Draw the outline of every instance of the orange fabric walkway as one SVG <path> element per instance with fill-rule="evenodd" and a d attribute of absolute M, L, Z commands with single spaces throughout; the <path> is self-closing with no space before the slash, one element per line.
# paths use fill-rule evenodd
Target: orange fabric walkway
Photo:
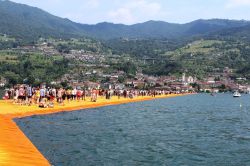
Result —
<path fill-rule="evenodd" d="M 146 100 L 150 100 L 158 98 L 163 98 L 180 96 L 182 95 L 177 95 L 171 94 L 173 95 L 161 96 L 157 96 L 156 98 L 150 97 L 138 97 L 134 99 L 128 99 L 113 97 L 110 101 L 103 98 L 98 98 L 98 102 L 90 102 L 89 98 L 85 101 L 76 102 L 78 101 L 72 101 L 69 103 L 66 101 L 64 106 L 55 105 L 54 109 L 48 108 L 38 108 L 38 106 L 23 106 L 15 105 L 8 101 L 0 101 L 0 166 L 27 166 L 31 165 L 40 166 L 45 166 L 50 165 L 49 161 L 44 157 L 32 143 L 24 134 L 15 123 L 13 120 L 15 118 L 27 117 L 27 116 L 48 114 L 65 111 L 70 111 L 88 108 L 92 108 L 97 107 L 111 105 L 121 104 L 125 103 L 142 101 Z"/>

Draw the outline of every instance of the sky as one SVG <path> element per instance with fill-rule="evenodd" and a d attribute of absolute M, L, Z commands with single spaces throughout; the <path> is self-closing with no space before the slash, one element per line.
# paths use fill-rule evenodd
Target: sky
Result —
<path fill-rule="evenodd" d="M 40 8 L 54 15 L 72 20 L 79 23 L 90 24 L 94 24 L 102 22 L 122 23 L 129 25 L 144 22 L 150 20 L 157 20 L 175 23 L 185 23 L 199 19 L 207 19 L 218 18 L 227 19 L 246 20 L 250 20 L 250 0 L 12 0 L 12 1 Z"/>

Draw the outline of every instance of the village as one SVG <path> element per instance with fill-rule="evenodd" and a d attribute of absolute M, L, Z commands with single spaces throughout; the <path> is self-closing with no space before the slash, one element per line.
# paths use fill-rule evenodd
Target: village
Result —
<path fill-rule="evenodd" d="M 145 75 L 141 73 L 136 74 L 135 78 L 131 79 L 127 79 L 122 82 L 119 81 L 119 78 L 123 76 L 123 72 L 121 71 L 111 75 L 97 74 L 97 77 L 102 78 L 108 78 L 109 81 L 104 83 L 100 82 L 83 81 L 75 80 L 71 80 L 68 75 L 61 79 L 56 82 L 53 82 L 53 84 L 60 84 L 60 82 L 68 82 L 71 87 L 85 87 L 90 88 L 113 89 L 123 89 L 127 88 L 142 89 L 163 89 L 168 91 L 183 92 L 203 92 L 210 93 L 214 92 L 215 93 L 231 91 L 239 91 L 243 93 L 250 93 L 250 86 L 247 84 L 240 84 L 237 82 L 245 79 L 239 77 L 237 81 L 231 80 L 228 76 L 220 77 L 220 80 L 216 80 L 217 77 L 211 76 L 208 77 L 203 80 L 197 80 L 197 78 L 191 76 L 187 76 L 184 72 L 181 78 L 174 76 L 162 76 L 158 77 Z M 91 74 L 96 74 L 94 70 Z"/>
<path fill-rule="evenodd" d="M 57 41 L 53 40 L 49 41 L 43 42 L 33 45 L 25 46 L 9 49 L 22 55 L 33 53 L 39 53 L 46 57 L 58 57 L 58 55 L 64 58 L 78 62 L 78 67 L 84 67 L 75 72 L 65 74 L 58 79 L 51 81 L 50 84 L 55 86 L 62 85 L 70 87 L 92 88 L 111 89 L 123 89 L 127 88 L 142 89 L 162 89 L 170 91 L 185 92 L 208 92 L 206 93 L 216 92 L 239 91 L 245 93 L 250 93 L 250 86 L 247 82 L 247 78 L 232 78 L 234 70 L 227 67 L 222 69 L 218 68 L 214 69 L 211 73 L 204 78 L 199 79 L 185 71 L 179 76 L 174 75 L 162 76 L 152 76 L 144 74 L 139 67 L 134 76 L 126 77 L 125 71 L 119 70 L 106 72 L 111 66 L 106 62 L 112 61 L 113 64 L 117 63 L 122 57 L 117 55 L 105 55 L 101 53 L 95 53 L 81 49 L 74 49 L 63 52 L 58 51 L 52 43 Z M 5 88 L 9 84 L 7 79 L 1 76 L 0 83 L 0 87 Z M 145 65 L 145 58 L 143 62 Z M 76 64 L 70 64 L 73 66 Z"/>

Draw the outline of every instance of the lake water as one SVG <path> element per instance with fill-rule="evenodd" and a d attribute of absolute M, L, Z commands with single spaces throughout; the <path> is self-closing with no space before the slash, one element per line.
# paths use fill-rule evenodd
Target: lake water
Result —
<path fill-rule="evenodd" d="M 41 116 L 34 116 L 15 120 L 20 127 L 48 160 L 54 165 L 58 166 L 97 165 L 120 166 L 124 165 L 128 166 L 139 165 L 154 166 L 169 165 L 181 165 L 196 166 L 205 165 L 212 166 L 250 165 L 250 95 L 244 95 L 239 98 L 233 98 L 231 94 L 220 94 L 214 97 L 207 94 L 201 94 L 197 95 L 187 96 L 135 103 L 91 109 L 81 111 L 60 113 L 51 115 Z"/>

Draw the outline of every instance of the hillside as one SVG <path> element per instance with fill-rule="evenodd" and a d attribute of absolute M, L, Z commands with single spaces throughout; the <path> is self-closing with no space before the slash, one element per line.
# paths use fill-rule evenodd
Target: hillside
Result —
<path fill-rule="evenodd" d="M 130 25 L 116 24 L 104 22 L 105 23 L 101 23 L 94 25 L 82 25 L 81 27 L 91 36 L 92 36 L 96 38 L 103 39 L 108 40 L 106 39 L 123 38 L 142 38 L 140 39 L 147 38 L 159 38 L 166 37 L 173 38 L 179 36 L 181 31 L 182 31 L 182 25 L 178 24 L 173 24 L 165 22 L 159 21 L 149 21 L 147 22 L 138 24 Z"/>
<path fill-rule="evenodd" d="M 99 39 L 105 39 L 103 40 L 118 38 L 138 38 L 142 39 L 157 38 L 172 38 L 199 36 L 212 33 L 213 32 L 235 28 L 240 28 L 250 24 L 248 21 L 228 20 L 219 19 L 203 20 L 198 20 L 184 24 L 177 24 L 160 21 L 151 21 L 130 25 L 116 24 L 104 22 L 94 25 L 80 24 L 50 14 L 38 8 L 12 2 L 7 0 L 4 1 L 0 0 L 0 33 L 23 39 L 35 40 L 40 37 L 45 37 L 66 38 L 87 36 Z"/>
<path fill-rule="evenodd" d="M 13 36 L 17 38 L 34 40 L 40 37 L 40 36 L 45 37 L 55 37 L 59 38 L 64 37 L 69 37 L 83 35 L 84 33 L 79 26 L 79 25 L 67 19 L 63 19 L 52 15 L 40 9 L 26 5 L 16 3 L 9 1 L 0 1 L 0 33 L 9 35 Z"/>
<path fill-rule="evenodd" d="M 177 24 L 160 21 L 150 21 L 142 23 L 131 25 L 116 24 L 104 22 L 105 23 L 100 23 L 96 25 L 82 25 L 81 27 L 91 36 L 96 38 L 103 39 L 108 40 L 106 39 L 123 38 L 137 38 L 141 39 L 160 38 L 168 38 L 173 39 L 182 37 L 187 37 L 200 36 L 207 35 L 211 33 L 216 33 L 214 32 L 235 28 L 240 28 L 250 24 L 250 22 L 246 21 L 231 20 L 217 19 L 212 19 L 210 20 L 197 20 L 189 23 L 183 24 Z"/>
<path fill-rule="evenodd" d="M 198 40 L 190 43 L 173 51 L 168 51 L 163 55 L 168 59 L 170 59 L 176 62 L 180 63 L 183 70 L 187 70 L 188 72 L 193 74 L 197 76 L 204 77 L 205 74 L 213 72 L 217 69 L 221 69 L 227 67 L 234 69 L 239 74 L 248 78 L 250 78 L 249 72 L 250 54 L 250 49 L 249 44 L 241 41 L 205 40 Z"/>
<path fill-rule="evenodd" d="M 198 20 L 184 24 L 176 24 L 159 21 L 151 21 L 130 25 L 116 24 L 104 22 L 95 25 L 91 25 L 75 23 L 69 20 L 54 16 L 40 9 L 8 1 L 4 1 L 0 0 L 0 65 L 1 76 L 5 77 L 14 82 L 22 82 L 24 78 L 32 81 L 43 80 L 51 81 L 59 78 L 66 74 L 73 75 L 77 78 L 86 72 L 89 73 L 89 66 L 96 66 L 95 70 L 105 73 L 111 73 L 122 70 L 130 77 L 134 75 L 137 70 L 149 75 L 179 75 L 184 71 L 199 78 L 201 78 L 224 68 L 229 67 L 235 71 L 235 76 L 242 76 L 250 79 L 250 21 L 217 19 L 203 20 Z M 23 48 L 27 53 L 27 57 L 21 53 Z M 80 67 L 73 69 L 67 66 L 75 66 L 76 64 Z M 34 47 L 42 47 L 42 49 L 33 51 Z M 48 58 L 48 53 L 52 52 L 51 57 Z M 29 70 L 33 75 L 24 71 Z M 45 42 L 47 46 L 43 48 Z M 55 66 L 55 70 L 52 70 L 53 66 Z M 21 51 L 15 51 L 21 49 Z"/>
<path fill-rule="evenodd" d="M 218 38 L 230 40 L 240 40 L 248 42 L 250 42 L 250 25 L 246 25 L 242 27 L 236 27 L 222 30 L 211 33 L 208 35 L 207 36 L 207 37 L 212 38 Z"/>

